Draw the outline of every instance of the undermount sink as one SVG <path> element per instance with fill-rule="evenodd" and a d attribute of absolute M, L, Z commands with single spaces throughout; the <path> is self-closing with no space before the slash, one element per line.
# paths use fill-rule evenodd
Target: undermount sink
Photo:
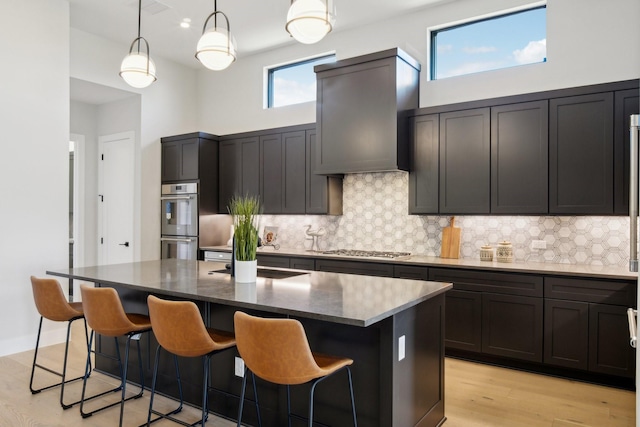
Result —
<path fill-rule="evenodd" d="M 295 271 L 274 269 L 264 268 L 257 268 L 257 277 L 276 279 L 284 279 L 301 275 L 308 274 L 303 271 Z M 216 273 L 230 274 L 230 269 L 220 269 L 218 270 L 214 270 L 209 272 L 209 274 Z"/>

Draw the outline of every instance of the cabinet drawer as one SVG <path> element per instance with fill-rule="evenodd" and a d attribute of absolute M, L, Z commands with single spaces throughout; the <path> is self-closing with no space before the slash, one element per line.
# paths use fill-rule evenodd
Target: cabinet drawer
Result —
<path fill-rule="evenodd" d="M 289 267 L 293 269 L 306 270 L 311 271 L 315 270 L 315 260 L 311 258 L 297 257 L 291 257 L 289 261 Z"/>
<path fill-rule="evenodd" d="M 523 274 L 497 273 L 450 269 L 433 268 L 429 270 L 429 280 L 448 282 L 453 282 L 454 288 L 459 290 L 480 291 L 504 294 L 539 297 L 543 297 L 543 277 Z"/>
<path fill-rule="evenodd" d="M 270 255 L 258 254 L 257 257 L 258 265 L 263 266 L 269 267 L 284 268 L 289 268 L 290 263 L 289 262 L 289 257 L 282 256 L 276 255 Z"/>
<path fill-rule="evenodd" d="M 546 298 L 580 301 L 586 302 L 628 306 L 629 307 L 635 307 L 636 303 L 636 286 L 634 282 L 622 281 L 612 281 L 592 279 L 582 279 L 566 277 L 544 277 L 544 294 Z"/>
<path fill-rule="evenodd" d="M 410 279 L 423 280 L 428 280 L 428 268 L 420 266 L 394 265 L 394 278 Z"/>
<path fill-rule="evenodd" d="M 387 264 L 368 262 L 346 261 L 319 259 L 316 262 L 316 270 L 320 271 L 341 273 L 366 275 L 386 277 L 393 277 L 393 264 Z"/>

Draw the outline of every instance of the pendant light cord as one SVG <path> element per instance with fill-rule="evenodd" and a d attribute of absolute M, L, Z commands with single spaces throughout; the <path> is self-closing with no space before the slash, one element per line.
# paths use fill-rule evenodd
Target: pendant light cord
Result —
<path fill-rule="evenodd" d="M 214 16 L 214 29 L 217 29 L 217 12 Z M 217 6 L 217 0 L 214 0 L 214 12 L 216 12 L 218 11 Z"/>
<path fill-rule="evenodd" d="M 141 28 L 141 1 L 143 0 L 139 0 L 139 7 L 138 26 L 138 35 L 137 33 L 138 41 L 138 53 L 140 53 L 140 46 Z"/>

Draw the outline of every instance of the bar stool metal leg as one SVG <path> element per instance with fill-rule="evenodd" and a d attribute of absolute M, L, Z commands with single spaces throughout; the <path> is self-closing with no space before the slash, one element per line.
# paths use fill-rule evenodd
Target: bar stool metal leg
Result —
<path fill-rule="evenodd" d="M 122 426 L 124 407 L 124 402 L 134 399 L 140 398 L 144 390 L 144 374 L 142 364 L 140 345 L 139 340 L 141 334 L 137 333 L 127 334 L 127 338 L 125 346 L 125 357 L 123 362 L 120 352 L 117 337 L 114 337 L 116 348 L 116 357 L 90 350 L 96 333 L 92 330 L 89 341 L 89 348 L 83 385 L 82 396 L 80 402 L 80 413 L 83 418 L 87 418 L 98 412 L 120 404 L 120 420 L 119 425 Z M 121 376 L 119 385 L 114 388 L 86 398 L 86 385 L 89 374 L 91 363 L 90 356 L 92 352 L 118 361 Z M 128 365 L 130 345 L 131 340 L 135 340 L 137 344 L 137 349 L 139 362 L 140 378 L 140 392 L 127 398 L 126 395 L 126 383 L 128 371 Z M 121 391 L 121 398 L 117 401 L 103 406 L 88 412 L 84 411 L 84 403 L 110 393 Z"/>
<path fill-rule="evenodd" d="M 82 318 L 84 322 L 85 332 L 85 338 L 88 344 L 88 335 L 86 321 L 82 317 L 74 318 L 68 321 L 64 356 L 63 363 L 63 368 L 61 373 L 37 363 L 37 359 L 42 328 L 43 320 L 44 319 L 41 315 L 40 319 L 32 368 L 29 387 L 32 394 L 36 394 L 49 389 L 59 386 L 61 387 L 60 398 L 61 407 L 65 410 L 80 402 L 79 400 L 69 403 L 64 403 L 64 392 L 65 384 L 79 380 L 84 378 L 84 375 L 70 379 L 66 379 L 70 334 L 73 321 L 77 320 Z M 61 377 L 61 381 L 51 385 L 36 389 L 33 387 L 33 383 L 36 367 L 53 374 Z"/>
<path fill-rule="evenodd" d="M 174 363 L 176 371 L 176 377 L 178 385 L 179 399 L 179 406 L 175 409 L 167 413 L 163 413 L 153 410 L 153 405 L 157 381 L 157 376 L 159 363 L 160 351 L 162 347 L 158 345 L 155 358 L 150 401 L 147 423 L 139 427 L 148 426 L 154 422 L 178 413 L 182 410 L 184 401 L 179 368 L 177 356 L 173 355 Z M 152 420 L 152 414 L 159 415 L 158 417 Z"/>

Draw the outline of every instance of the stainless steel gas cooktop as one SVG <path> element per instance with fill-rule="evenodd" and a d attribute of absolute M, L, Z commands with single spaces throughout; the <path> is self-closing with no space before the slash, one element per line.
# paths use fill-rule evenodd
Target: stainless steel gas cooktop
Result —
<path fill-rule="evenodd" d="M 323 251 L 322 254 L 333 255 L 337 255 L 357 257 L 367 257 L 388 258 L 392 259 L 402 257 L 407 257 L 412 254 L 409 252 L 379 251 L 354 250 L 352 249 L 337 249 L 335 250 L 331 250 Z"/>

